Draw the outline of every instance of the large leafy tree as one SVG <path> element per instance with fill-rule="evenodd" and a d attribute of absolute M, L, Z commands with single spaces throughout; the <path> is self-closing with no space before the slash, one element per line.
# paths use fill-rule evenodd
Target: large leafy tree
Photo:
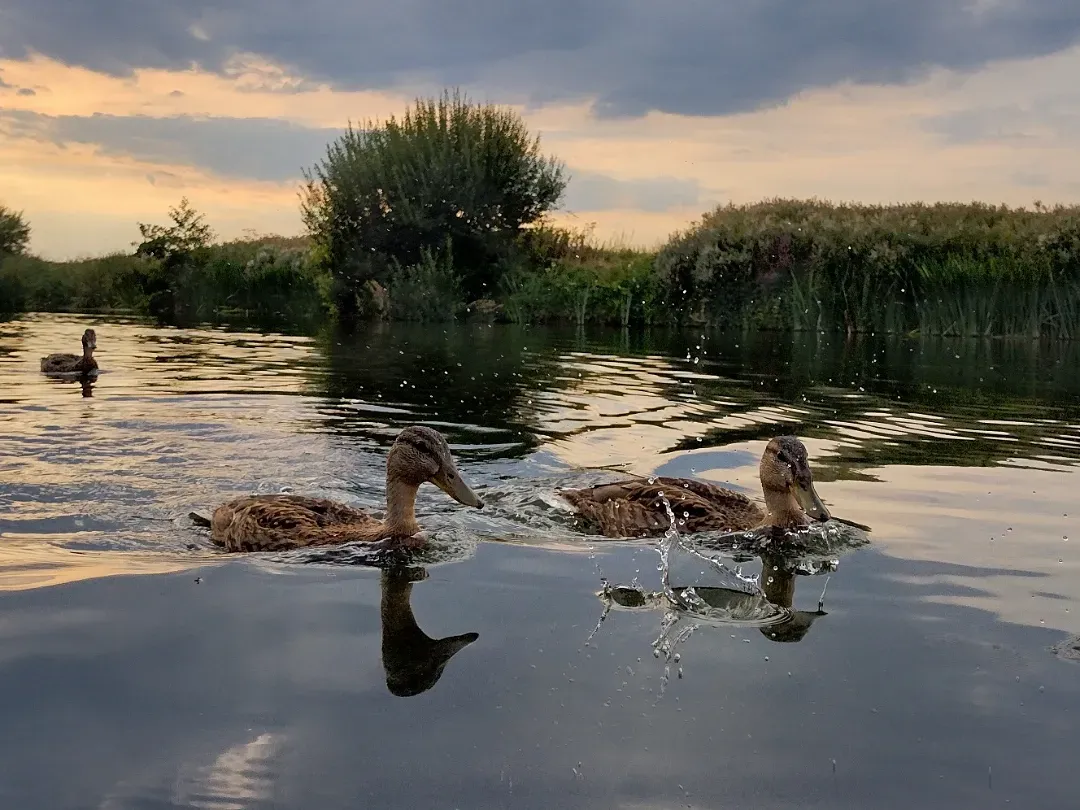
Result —
<path fill-rule="evenodd" d="M 462 287 L 469 296 L 483 296 L 514 259 L 521 228 L 537 221 L 557 204 L 567 184 L 562 163 L 540 153 L 539 138 L 530 135 L 521 117 L 511 109 L 471 103 L 461 93 L 445 93 L 437 99 L 419 100 L 400 120 L 393 117 L 383 124 L 349 129 L 327 148 L 326 156 L 305 174 L 306 183 L 301 193 L 303 218 L 335 282 L 335 296 L 342 314 L 355 313 L 357 294 L 369 279 L 392 284 L 394 274 L 423 262 L 423 256 L 449 250 Z"/>
<path fill-rule="evenodd" d="M 28 246 L 31 230 L 21 212 L 16 212 L 0 204 L 0 259 L 8 255 L 17 255 L 25 253 Z"/>

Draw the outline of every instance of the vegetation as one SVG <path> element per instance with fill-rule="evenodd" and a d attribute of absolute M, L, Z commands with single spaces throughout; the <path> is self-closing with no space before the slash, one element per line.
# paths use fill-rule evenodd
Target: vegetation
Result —
<path fill-rule="evenodd" d="M 302 215 L 323 264 L 333 281 L 332 296 L 340 314 L 349 318 L 361 313 L 368 298 L 364 291 L 369 282 L 409 286 L 424 278 L 447 290 L 458 285 L 469 298 L 489 297 L 503 273 L 524 261 L 520 248 L 521 229 L 537 221 L 559 201 L 566 184 L 561 163 L 540 153 L 539 138 L 531 137 L 518 113 L 492 105 L 475 105 L 456 93 L 429 100 L 417 100 L 413 109 L 380 125 L 369 122 L 363 130 L 351 128 L 327 149 L 326 158 L 305 174 L 307 182 L 302 192 Z M 434 274 L 450 274 L 436 282 Z"/>
<path fill-rule="evenodd" d="M 1080 207 L 1019 209 L 981 204 L 837 205 L 819 201 L 774 200 L 752 205 L 722 207 L 704 217 L 699 224 L 673 237 L 658 255 L 655 264 L 674 321 L 747 328 L 954 335 L 1008 335 L 1080 337 Z"/>
<path fill-rule="evenodd" d="M 0 204 L 0 261 L 10 256 L 24 254 L 29 243 L 30 229 L 21 212 L 15 212 Z"/>
<path fill-rule="evenodd" d="M 822 201 L 778 200 L 718 207 L 654 253 L 619 245 L 598 244 L 591 232 L 554 226 L 549 215 L 567 185 L 562 164 L 544 155 L 516 112 L 448 95 L 420 101 L 400 119 L 348 130 L 307 174 L 300 201 L 307 237 L 257 237 L 221 243 L 186 199 L 170 211 L 167 225 L 139 223 L 141 238 L 133 254 L 55 264 L 25 254 L 30 230 L 20 215 L 0 206 L 0 310 L 125 310 L 176 322 L 234 317 L 295 322 L 335 317 L 430 321 L 479 316 L 522 323 L 559 322 L 859 333 L 1080 338 L 1080 206 L 1024 209 L 980 204 L 837 205 Z"/>
<path fill-rule="evenodd" d="M 211 245 L 212 232 L 185 199 L 169 213 L 169 225 L 138 225 L 143 238 L 133 254 L 114 253 L 100 258 L 63 262 L 51 262 L 25 255 L 10 257 L 0 265 L 0 311 L 58 311 L 119 312 L 152 315 L 169 322 L 202 321 L 237 316 L 263 323 L 304 321 L 324 316 L 325 278 L 314 266 L 307 239 L 258 236 Z"/>

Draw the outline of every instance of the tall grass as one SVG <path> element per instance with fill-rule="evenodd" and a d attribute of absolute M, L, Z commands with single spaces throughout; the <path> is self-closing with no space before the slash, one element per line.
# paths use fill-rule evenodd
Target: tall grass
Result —
<path fill-rule="evenodd" d="M 1024 209 L 979 204 L 835 205 L 823 201 L 771 200 L 759 204 L 720 207 L 685 232 L 675 235 L 657 256 L 656 266 L 673 319 L 731 326 L 810 330 L 958 335 L 1038 335 L 1068 339 L 1080 333 L 1078 294 L 1080 290 L 1080 206 Z"/>
<path fill-rule="evenodd" d="M 591 228 L 579 229 L 558 228 L 544 224 L 524 232 L 522 239 L 527 260 L 500 278 L 499 291 L 507 319 L 517 323 L 574 322 L 580 325 L 589 322 L 626 326 L 632 324 L 650 324 L 657 321 L 658 299 L 661 293 L 653 267 L 654 255 L 625 245 L 595 242 Z"/>

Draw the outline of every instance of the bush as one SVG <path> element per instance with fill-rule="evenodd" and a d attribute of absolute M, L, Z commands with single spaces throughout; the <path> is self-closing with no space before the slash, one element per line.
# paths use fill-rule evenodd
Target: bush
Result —
<path fill-rule="evenodd" d="M 1080 207 L 1037 208 L 1033 211 L 980 204 L 916 204 L 887 206 L 835 205 L 818 201 L 773 200 L 753 205 L 720 207 L 688 231 L 674 236 L 658 255 L 656 267 L 674 320 L 727 326 L 799 329 L 840 329 L 850 332 L 905 332 L 917 330 L 938 334 L 1040 334 L 1066 337 L 1077 333 L 1073 304 L 1080 280 Z"/>
<path fill-rule="evenodd" d="M 458 94 L 444 94 L 438 100 L 417 100 L 403 118 L 348 131 L 327 149 L 326 157 L 306 174 L 301 206 L 304 221 L 334 282 L 334 298 L 342 315 L 355 316 L 364 283 L 373 280 L 389 287 L 395 272 L 422 264 L 424 252 L 442 251 L 448 238 L 452 246 L 455 271 L 466 294 L 475 298 L 491 292 L 502 273 L 519 261 L 518 237 L 523 227 L 540 219 L 560 199 L 566 183 L 561 163 L 541 155 L 538 138 L 531 137 L 517 112 L 492 105 L 474 105 Z"/>
<path fill-rule="evenodd" d="M 582 325 L 586 321 L 626 326 L 632 323 L 649 324 L 660 321 L 658 309 L 662 292 L 653 268 L 654 254 L 628 248 L 594 244 L 591 229 L 576 230 L 543 224 L 523 232 L 521 241 L 527 260 L 520 266 L 505 275 L 500 285 L 505 312 L 510 320 L 516 322 L 572 321 Z"/>
<path fill-rule="evenodd" d="M 7 259 L 0 268 L 0 309 L 10 312 L 25 311 L 109 311 L 142 312 L 146 310 L 146 299 L 142 290 L 142 281 L 152 268 L 152 261 L 123 254 L 112 254 L 99 258 L 65 262 L 51 262 L 29 256 L 18 256 Z"/>
<path fill-rule="evenodd" d="M 387 290 L 389 302 L 389 316 L 396 320 L 433 322 L 453 320 L 464 307 L 460 279 L 454 269 L 451 246 L 448 240 L 443 250 L 437 252 L 424 248 L 419 263 L 405 267 L 396 267 Z"/>

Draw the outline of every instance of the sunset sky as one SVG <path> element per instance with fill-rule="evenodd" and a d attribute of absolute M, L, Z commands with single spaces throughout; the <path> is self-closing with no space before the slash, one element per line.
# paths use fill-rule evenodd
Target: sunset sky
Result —
<path fill-rule="evenodd" d="M 33 229 L 32 251 L 59 259 L 129 248 L 138 235 L 136 221 L 163 221 L 166 210 L 185 194 L 222 237 L 301 231 L 296 194 L 301 167 L 310 166 L 345 124 L 402 112 L 414 97 L 458 85 L 475 100 L 514 105 L 569 170 L 571 180 L 560 215 L 580 225 L 595 223 L 597 235 L 650 246 L 719 203 L 776 196 L 821 197 L 839 201 L 980 200 L 1011 205 L 1080 201 L 1080 4 L 1053 0 L 562 0 L 541 4 L 438 0 L 306 0 L 191 0 L 5 0 L 0 11 L 0 204 L 23 211 Z"/>

